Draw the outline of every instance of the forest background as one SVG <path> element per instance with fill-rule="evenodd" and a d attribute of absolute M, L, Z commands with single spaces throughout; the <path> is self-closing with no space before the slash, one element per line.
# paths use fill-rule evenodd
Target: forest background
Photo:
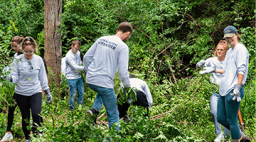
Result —
<path fill-rule="evenodd" d="M 151 91 L 154 102 L 150 110 L 150 119 L 144 116 L 146 110 L 133 106 L 129 110 L 131 120 L 128 124 L 120 120 L 120 131 L 116 133 L 115 129 L 108 130 L 106 124 L 107 120 L 105 108 L 101 110 L 98 121 L 100 125 L 94 126 L 92 120 L 88 120 L 86 112 L 91 107 L 96 94 L 85 85 L 85 98 L 83 107 L 78 107 L 74 112 L 68 111 L 68 85 L 62 75 L 63 84 L 58 88 L 54 81 L 54 74 L 50 72 L 50 87 L 54 98 L 51 104 L 43 103 L 42 114 L 44 121 L 42 129 L 44 133 L 43 137 L 33 139 L 33 141 L 148 141 L 213 141 L 215 137 L 213 124 L 209 104 L 212 90 L 216 88 L 209 81 L 209 75 L 199 75 L 195 65 L 199 60 L 214 56 L 214 50 L 218 42 L 223 39 L 223 30 L 228 25 L 234 25 L 237 29 L 242 38 L 241 42 L 247 47 L 250 57 L 249 73 L 245 88 L 245 96 L 242 100 L 240 108 L 245 126 L 245 133 L 256 142 L 255 89 L 256 84 L 255 79 L 255 54 L 256 50 L 255 43 L 255 12 L 255 0 L 143 0 L 139 1 L 131 0 L 63 0 L 62 5 L 61 25 L 58 31 L 62 37 L 62 53 L 63 58 L 70 48 L 71 40 L 78 39 L 81 43 L 81 55 L 82 57 L 98 37 L 115 34 L 119 22 L 127 21 L 131 23 L 134 29 L 131 37 L 127 42 L 130 51 L 129 56 L 129 72 L 146 81 Z M 0 0 L 0 72 L 7 65 L 12 62 L 14 53 L 11 46 L 11 38 L 16 35 L 30 36 L 35 38 L 39 47 L 39 55 L 44 57 L 44 0 Z M 2 137 L 6 131 L 8 106 L 14 91 L 14 86 L 3 80 L 0 89 L 0 136 Z M 24 141 L 21 125 L 21 116 L 18 108 L 16 109 L 13 128 L 14 141 Z M 117 75 L 115 79 L 115 89 L 117 94 L 120 83 Z M 44 103 L 47 98 L 44 96 Z"/>

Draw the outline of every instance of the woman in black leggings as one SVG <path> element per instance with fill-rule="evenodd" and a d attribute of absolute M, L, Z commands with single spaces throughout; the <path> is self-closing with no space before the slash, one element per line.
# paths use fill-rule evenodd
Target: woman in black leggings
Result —
<path fill-rule="evenodd" d="M 22 116 L 22 128 L 26 138 L 26 142 L 31 142 L 29 134 L 30 134 L 30 130 L 26 128 L 29 126 L 30 118 L 30 108 L 32 112 L 33 124 L 32 130 L 35 135 L 36 127 L 41 125 L 42 118 L 38 115 L 41 113 L 42 99 L 42 88 L 47 96 L 47 100 L 48 104 L 52 99 L 52 96 L 49 89 L 47 76 L 43 60 L 40 56 L 32 54 L 37 51 L 37 45 L 35 40 L 31 37 L 26 37 L 22 43 L 22 49 L 24 50 L 24 54 L 17 57 L 12 64 L 10 75 L 10 81 L 17 84 L 15 87 L 15 93 L 16 101 L 20 109 Z"/>
<path fill-rule="evenodd" d="M 11 132 L 11 129 L 14 117 L 14 112 L 17 106 L 15 99 L 15 93 L 13 96 L 13 101 L 14 103 L 9 106 L 8 111 L 8 116 L 7 131 L 3 138 L 2 137 L 1 141 L 7 141 L 9 139 L 13 139 L 13 136 Z M 14 36 L 11 41 L 11 45 L 14 51 L 15 50 L 16 52 L 14 56 L 14 58 L 22 54 L 23 54 L 23 50 L 20 47 L 22 42 L 24 38 L 23 36 Z M 4 74 L 8 72 L 9 71 L 9 67 L 7 65 L 4 70 Z"/>

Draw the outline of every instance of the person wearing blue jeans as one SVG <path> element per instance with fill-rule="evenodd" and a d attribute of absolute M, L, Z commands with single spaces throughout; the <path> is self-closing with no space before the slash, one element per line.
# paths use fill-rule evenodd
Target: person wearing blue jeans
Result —
<path fill-rule="evenodd" d="M 216 85 L 216 87 L 219 87 L 222 77 L 222 74 L 216 73 L 215 74 L 214 69 L 223 69 L 223 62 L 225 58 L 227 52 L 229 48 L 227 43 L 225 40 L 221 40 L 216 47 L 215 50 L 214 55 L 217 57 L 211 57 L 204 61 L 204 60 L 199 61 L 196 66 L 199 68 L 201 68 L 205 66 L 204 71 L 201 71 L 198 73 L 203 74 L 208 73 L 212 73 L 212 75 L 210 77 L 211 80 L 210 80 L 212 84 Z M 228 132 L 230 136 L 230 131 L 226 128 L 224 126 L 224 134 L 223 136 L 221 125 L 217 120 L 217 103 L 220 96 L 218 90 L 214 90 L 210 99 L 210 105 L 212 117 L 213 121 L 215 125 L 215 133 L 217 136 L 214 140 L 214 142 L 219 142 L 226 137 L 226 136 Z"/>
<path fill-rule="evenodd" d="M 130 37 L 133 30 L 132 26 L 127 22 L 121 22 L 118 27 L 115 35 L 105 36 L 99 38 L 90 48 L 83 57 L 84 69 L 86 73 L 86 81 L 89 87 L 93 90 L 98 93 L 96 96 L 92 109 L 88 111 L 89 117 L 98 114 L 103 103 L 105 107 L 107 112 L 109 127 L 110 128 L 114 125 L 112 124 L 117 123 L 116 130 L 120 130 L 118 125 L 119 121 L 119 115 L 116 100 L 116 96 L 114 90 L 114 82 L 115 75 L 118 69 L 120 79 L 125 87 L 130 87 L 129 75 L 128 70 L 129 52 L 129 48 L 125 43 Z"/>
<path fill-rule="evenodd" d="M 81 78 L 77 79 L 67 79 L 67 82 L 69 86 L 70 94 L 69 104 L 70 106 L 70 110 L 72 110 L 76 107 L 73 106 L 75 106 L 74 104 L 76 96 L 76 91 L 77 89 L 78 97 L 77 104 L 79 105 L 83 105 L 84 95 L 84 84 L 82 76 Z"/>
<path fill-rule="evenodd" d="M 228 133 L 230 137 L 231 133 L 230 132 L 225 126 L 224 129 L 224 138 L 223 135 L 221 125 L 217 120 L 217 106 L 218 100 L 220 97 L 220 95 L 218 93 L 214 92 L 213 92 L 211 97 L 210 100 L 210 105 L 212 117 L 213 121 L 215 125 L 215 134 L 217 134 L 218 135 L 215 140 L 214 142 L 218 142 L 217 141 L 222 139 L 218 139 L 218 136 L 222 136 L 219 138 L 223 138 L 224 139 L 227 135 Z"/>
<path fill-rule="evenodd" d="M 78 93 L 78 105 L 83 105 L 84 97 L 84 86 L 83 79 L 79 71 L 83 71 L 84 70 L 83 66 L 80 66 L 82 62 L 80 56 L 80 51 L 79 53 L 80 46 L 80 42 L 77 40 L 73 40 L 71 45 L 71 49 L 68 52 L 65 57 L 65 61 L 66 65 L 64 70 L 67 80 L 67 84 L 68 82 L 70 92 L 69 107 L 69 108 L 72 112 L 75 108 L 74 102 L 76 97 L 76 90 Z"/>
<path fill-rule="evenodd" d="M 115 89 L 110 88 L 106 88 L 90 84 L 87 86 L 93 90 L 98 93 L 96 96 L 94 103 L 92 107 L 93 108 L 95 108 L 99 113 L 99 111 L 102 106 L 103 103 L 104 105 L 104 106 L 107 111 L 107 115 L 109 124 L 109 128 L 111 128 L 114 123 L 119 123 L 119 113 L 117 107 L 117 103 L 116 96 L 114 90 Z M 119 130 L 119 128 L 117 125 L 117 130 Z"/>
<path fill-rule="evenodd" d="M 241 101 L 244 96 L 244 85 L 246 81 L 248 73 L 249 56 L 248 51 L 244 45 L 238 42 L 241 40 L 237 30 L 234 26 L 227 26 L 224 30 L 224 37 L 227 42 L 231 47 L 228 51 L 225 58 L 224 63 L 224 69 L 216 69 L 215 72 L 223 74 L 219 91 L 221 97 L 218 99 L 217 116 L 217 121 L 227 128 L 230 129 L 231 133 L 232 141 L 236 142 L 239 141 L 250 141 L 249 137 L 239 130 L 238 119 L 238 113 Z"/>

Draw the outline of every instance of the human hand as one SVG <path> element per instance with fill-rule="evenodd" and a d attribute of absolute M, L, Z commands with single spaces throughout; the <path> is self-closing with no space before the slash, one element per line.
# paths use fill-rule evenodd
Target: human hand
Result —
<path fill-rule="evenodd" d="M 241 95 L 240 90 L 242 86 L 243 85 L 237 84 L 236 84 L 234 88 L 233 93 L 230 94 L 230 96 L 233 96 L 233 100 L 232 98 L 233 101 L 237 100 L 237 102 L 240 102 L 241 100 L 240 93 Z"/>
<path fill-rule="evenodd" d="M 211 73 L 215 71 L 215 68 L 213 67 L 204 67 L 203 69 L 205 70 L 198 72 L 201 74 L 207 74 Z"/>
<path fill-rule="evenodd" d="M 47 103 L 50 103 L 52 100 L 52 96 L 49 89 L 45 90 L 44 91 L 47 96 Z"/>
<path fill-rule="evenodd" d="M 205 63 L 205 60 L 200 60 L 196 65 L 197 68 L 201 68 L 202 69 Z"/>

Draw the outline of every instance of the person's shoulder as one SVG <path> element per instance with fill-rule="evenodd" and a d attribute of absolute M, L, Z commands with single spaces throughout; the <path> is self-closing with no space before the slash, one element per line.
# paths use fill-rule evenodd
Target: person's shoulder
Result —
<path fill-rule="evenodd" d="M 33 55 L 36 60 L 43 61 L 42 57 L 38 55 L 34 55 L 36 54 Z"/>
<path fill-rule="evenodd" d="M 144 80 L 138 78 L 130 78 L 130 80 L 131 80 L 141 83 L 139 84 L 146 83 Z"/>
<path fill-rule="evenodd" d="M 238 43 L 237 46 L 238 50 L 247 50 L 245 46 L 241 43 Z"/>
<path fill-rule="evenodd" d="M 207 62 L 213 62 L 217 60 L 217 57 L 211 57 L 205 60 Z"/>
<path fill-rule="evenodd" d="M 66 54 L 65 58 L 70 57 L 73 55 L 70 53 L 72 53 L 70 49 Z"/>
<path fill-rule="evenodd" d="M 24 54 L 20 54 L 22 55 L 18 55 L 14 58 L 16 59 L 19 59 L 24 58 Z"/>

